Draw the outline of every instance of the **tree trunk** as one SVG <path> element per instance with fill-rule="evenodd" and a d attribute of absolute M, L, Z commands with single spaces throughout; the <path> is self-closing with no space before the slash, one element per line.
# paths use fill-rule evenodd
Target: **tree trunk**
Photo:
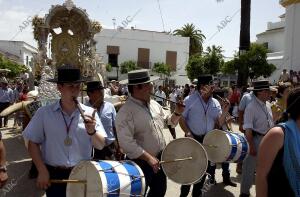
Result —
<path fill-rule="evenodd" d="M 240 55 L 244 53 L 250 49 L 250 28 L 251 8 L 251 0 L 241 0 L 241 15 L 240 34 L 240 40 L 239 53 Z M 247 84 L 249 72 L 249 65 L 239 65 L 238 74 L 238 79 L 237 83 L 238 87 L 246 86 Z"/>

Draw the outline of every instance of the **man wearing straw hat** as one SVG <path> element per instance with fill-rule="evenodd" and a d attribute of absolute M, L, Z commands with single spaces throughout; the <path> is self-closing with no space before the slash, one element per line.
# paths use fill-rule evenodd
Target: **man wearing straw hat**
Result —
<path fill-rule="evenodd" d="M 250 189 L 253 183 L 256 165 L 256 157 L 258 149 L 260 142 L 269 129 L 274 126 L 272 112 L 270 103 L 268 101 L 270 98 L 270 87 L 269 82 L 265 80 L 260 80 L 262 81 L 257 81 L 253 82 L 253 98 L 247 106 L 245 110 L 243 128 L 245 132 L 246 137 L 249 144 L 250 151 L 249 155 L 243 162 L 242 175 L 240 197 L 246 197 L 250 196 Z"/>
<path fill-rule="evenodd" d="M 115 127 L 115 123 L 116 111 L 114 105 L 111 103 L 104 101 L 104 88 L 103 83 L 100 78 L 95 78 L 91 80 L 86 83 L 87 86 L 86 91 L 89 98 L 89 101 L 85 104 L 97 110 L 98 115 L 100 118 L 106 132 L 107 136 L 105 139 L 105 146 L 102 150 L 94 149 L 94 154 L 93 158 L 102 160 L 107 159 L 113 159 L 114 157 L 113 153 L 115 152 L 115 148 L 114 144 L 115 140 L 116 140 L 114 135 Z"/>
<path fill-rule="evenodd" d="M 61 99 L 55 103 L 39 108 L 26 128 L 23 133 L 24 138 L 29 140 L 28 149 L 34 163 L 38 169 L 37 186 L 42 189 L 46 189 L 47 197 L 62 197 L 66 196 L 66 184 L 60 184 L 50 183 L 53 179 L 57 180 L 68 179 L 70 173 L 74 166 L 83 160 L 91 160 L 92 145 L 100 150 L 104 147 L 106 134 L 96 111 L 92 108 L 79 104 L 85 114 L 81 116 L 80 111 L 74 100 L 77 99 L 80 92 L 80 85 L 83 80 L 80 75 L 80 70 L 71 66 L 60 66 L 57 71 L 57 78 L 47 81 L 57 83 L 57 88 L 61 95 Z"/>
<path fill-rule="evenodd" d="M 160 166 L 159 159 L 162 152 L 166 145 L 163 134 L 164 124 L 172 125 L 173 127 L 177 124 L 184 107 L 177 105 L 175 111 L 172 115 L 165 114 L 162 106 L 151 98 L 153 91 L 153 86 L 151 82 L 159 78 L 157 77 L 150 77 L 148 71 L 148 70 L 143 69 L 129 72 L 128 75 L 128 80 L 119 82 L 122 84 L 128 84 L 128 88 L 130 95 L 126 102 L 119 111 L 116 118 L 116 126 L 119 142 L 121 147 L 128 158 L 134 160 L 141 168 L 145 176 L 147 186 L 151 187 L 148 196 L 152 197 L 161 197 L 165 195 L 167 184 L 165 175 Z"/>

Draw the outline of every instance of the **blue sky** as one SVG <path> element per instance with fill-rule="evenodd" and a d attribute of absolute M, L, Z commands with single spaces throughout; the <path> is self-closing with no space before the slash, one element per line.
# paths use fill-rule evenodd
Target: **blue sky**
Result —
<path fill-rule="evenodd" d="M 121 25 L 122 21 L 138 12 L 128 27 L 133 26 L 138 29 L 142 29 L 158 31 L 172 31 L 183 26 L 185 23 L 193 23 L 199 29 L 200 29 L 207 38 L 204 44 L 205 47 L 215 44 L 223 47 L 224 55 L 231 58 L 238 48 L 239 42 L 240 18 L 240 0 L 225 0 L 219 4 L 214 0 L 115 0 L 74 0 L 74 3 L 79 7 L 86 9 L 91 19 L 99 21 L 104 28 L 113 28 L 112 18 L 116 18 L 116 24 Z M 37 45 L 33 39 L 31 24 L 27 26 L 20 32 L 20 27 L 27 18 L 36 14 L 43 16 L 47 13 L 51 5 L 62 4 L 65 0 L 4 0 L 0 0 L 0 40 L 20 40 L 25 41 L 35 46 Z M 279 0 L 252 0 L 251 23 L 251 41 L 256 41 L 256 34 L 260 33 L 266 30 L 267 22 L 274 22 L 279 21 L 278 16 L 284 13 L 285 9 L 279 4 Z M 218 32 L 218 25 L 224 20 L 236 14 L 226 26 Z M 160 3 L 161 12 L 158 8 Z"/>

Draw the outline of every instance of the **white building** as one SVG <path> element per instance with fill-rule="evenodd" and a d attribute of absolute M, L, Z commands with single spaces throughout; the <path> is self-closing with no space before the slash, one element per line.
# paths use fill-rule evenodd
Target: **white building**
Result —
<path fill-rule="evenodd" d="M 26 66 L 31 70 L 32 70 L 33 58 L 36 53 L 37 55 L 37 49 L 23 41 L 14 41 L 0 40 L 0 53 L 9 59 L 16 62 L 16 63 L 25 65 Z"/>
<path fill-rule="evenodd" d="M 118 66 L 123 62 L 131 60 L 137 63 L 138 66 L 142 68 L 152 69 L 154 64 L 154 63 L 161 62 L 165 63 L 171 66 L 172 70 L 172 78 L 175 79 L 177 84 L 190 83 L 186 75 L 185 66 L 188 62 L 189 54 L 189 38 L 171 35 L 167 33 L 134 29 L 131 29 L 103 29 L 100 33 L 95 35 L 97 53 L 101 55 L 103 63 L 110 63 L 113 67 L 113 71 L 107 74 L 107 79 L 117 79 L 121 80 L 127 77 L 127 74 L 121 75 L 119 71 L 117 75 Z"/>
<path fill-rule="evenodd" d="M 277 68 L 270 78 L 270 83 L 278 80 L 280 74 L 284 68 L 288 70 L 300 71 L 300 19 L 300 0 L 280 0 L 280 4 L 286 8 L 286 13 L 279 17 L 281 20 L 277 22 L 269 22 L 268 26 L 266 31 L 259 34 L 257 34 L 257 43 L 265 44 L 270 51 L 267 59 L 269 63 L 273 63 Z"/>
<path fill-rule="evenodd" d="M 284 14 L 279 17 L 281 21 L 275 22 L 268 22 L 266 31 L 259 34 L 257 34 L 257 43 L 263 44 L 268 48 L 270 52 L 267 54 L 268 56 L 267 58 L 268 62 L 274 64 L 277 68 L 269 79 L 273 84 L 274 80 L 277 81 L 281 72 L 284 67 L 284 53 L 285 33 L 284 35 L 285 29 L 285 14 Z"/>

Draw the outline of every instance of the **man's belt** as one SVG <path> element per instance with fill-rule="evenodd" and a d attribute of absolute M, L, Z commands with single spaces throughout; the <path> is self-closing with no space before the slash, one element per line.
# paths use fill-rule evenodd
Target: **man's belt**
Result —
<path fill-rule="evenodd" d="M 45 166 L 49 169 L 47 170 L 60 171 L 66 171 L 64 170 L 68 171 L 71 171 L 74 167 L 59 166 L 55 166 L 47 165 Z"/>

